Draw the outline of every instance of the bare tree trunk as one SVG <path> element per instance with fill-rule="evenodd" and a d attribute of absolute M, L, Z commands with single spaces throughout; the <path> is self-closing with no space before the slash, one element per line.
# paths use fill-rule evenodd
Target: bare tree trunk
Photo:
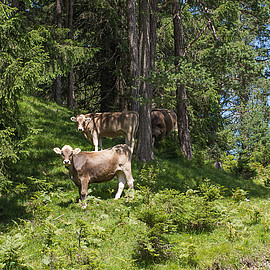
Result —
<path fill-rule="evenodd" d="M 55 80 L 55 100 L 56 104 L 61 105 L 62 95 L 61 77 L 59 76 L 57 76 Z"/>
<path fill-rule="evenodd" d="M 55 102 L 59 105 L 61 104 L 62 94 L 61 77 L 59 76 L 57 76 L 55 80 Z M 61 29 L 62 27 L 62 13 L 61 4 L 61 0 L 56 0 L 56 4 L 57 22 L 57 28 Z M 59 57 L 57 56 L 56 56 L 57 58 Z"/>
<path fill-rule="evenodd" d="M 70 71 L 68 74 L 68 97 L 67 103 L 69 108 L 73 109 L 75 105 L 74 83 L 74 71 L 72 65 L 72 60 L 70 60 L 70 67 L 71 65 Z M 71 29 L 70 30 L 68 36 L 69 39 L 73 39 L 73 0 L 66 0 L 66 9 L 67 13 L 66 18 L 66 22 L 67 28 Z"/>
<path fill-rule="evenodd" d="M 72 66 L 69 73 L 68 71 L 68 102 L 67 104 L 70 109 L 73 109 L 75 105 L 75 101 L 74 88 L 74 74 Z"/>
<path fill-rule="evenodd" d="M 139 91 L 140 95 L 143 99 L 143 101 L 140 105 L 139 112 L 139 122 L 138 141 L 137 156 L 139 160 L 146 162 L 154 160 L 154 156 L 152 144 L 152 140 L 151 119 L 150 115 L 152 98 L 152 87 L 149 83 L 144 80 L 143 79 L 140 83 Z M 141 0 L 140 3 L 140 77 L 146 78 L 150 75 L 151 71 L 151 62 L 152 64 L 151 55 L 151 27 L 150 22 L 151 6 L 150 1 L 154 0 Z"/>
<path fill-rule="evenodd" d="M 62 11 L 61 4 L 61 0 L 56 0 L 56 4 L 57 20 L 57 28 L 62 28 Z"/>
<path fill-rule="evenodd" d="M 180 146 L 181 151 L 188 159 L 192 159 L 192 151 L 190 138 L 188 118 L 187 105 L 187 93 L 185 84 L 181 83 L 181 84 L 177 86 L 176 93 L 177 105 L 176 111 L 177 115 L 178 131 Z M 177 0 L 174 0 L 173 11 L 174 19 L 173 17 L 174 28 L 174 32 L 175 54 L 175 63 L 176 69 L 179 64 L 179 59 L 184 56 L 184 36 L 182 22 L 182 18 L 181 13 L 180 6 Z"/>
<path fill-rule="evenodd" d="M 156 32 L 157 26 L 157 19 L 158 5 L 157 0 L 150 0 L 150 5 L 151 9 L 150 16 L 150 70 L 153 71 L 155 70 L 155 60 L 156 52 L 157 36 Z"/>
<path fill-rule="evenodd" d="M 181 152 L 189 159 L 192 159 L 192 151 L 190 138 L 189 127 L 188 119 L 187 104 L 187 97 L 186 88 L 185 84 L 181 84 L 181 85 L 177 87 L 176 95 L 177 103 L 176 113 L 177 113 L 178 134 L 179 138 Z"/>
<path fill-rule="evenodd" d="M 139 70 L 139 64 L 138 47 L 138 43 L 136 25 L 136 0 L 128 0 L 127 3 L 127 9 L 128 27 L 129 45 L 130 61 L 130 65 L 131 87 L 131 91 L 133 100 L 132 101 L 132 110 L 139 112 L 139 90 L 138 86 Z"/>

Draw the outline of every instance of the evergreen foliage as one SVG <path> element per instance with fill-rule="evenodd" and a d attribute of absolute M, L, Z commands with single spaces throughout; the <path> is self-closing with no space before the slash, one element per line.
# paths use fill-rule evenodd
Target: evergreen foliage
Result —
<path fill-rule="evenodd" d="M 147 78 L 137 78 L 153 86 L 153 102 L 157 108 L 177 109 L 176 90 L 179 85 L 185 85 L 187 92 L 186 99 L 193 156 L 193 161 L 186 160 L 181 153 L 174 133 L 154 147 L 156 160 L 145 166 L 133 158 L 133 175 L 136 181 L 134 200 L 128 196 L 118 201 L 111 200 L 115 187 L 113 182 L 92 186 L 88 196 L 89 208 L 83 213 L 76 203 L 74 186 L 52 151 L 53 147 L 69 144 L 87 150 L 91 149 L 87 141 L 77 133 L 76 129 L 69 119 L 76 112 L 120 111 L 131 108 L 132 96 L 129 68 L 129 54 L 126 0 L 93 1 L 81 0 L 73 2 L 73 22 L 72 29 L 68 23 L 70 12 L 67 2 L 61 0 L 63 27 L 57 27 L 56 1 L 12 1 L 0 1 L 0 228 L 0 269 L 104 269 L 104 263 L 113 269 L 156 269 L 161 266 L 170 269 L 180 265 L 187 269 L 237 269 L 251 267 L 262 269 L 269 267 L 269 188 L 270 184 L 269 75 L 269 32 L 270 1 L 244 1 L 207 0 L 176 1 L 180 6 L 183 30 L 184 46 L 182 59 L 175 58 L 172 1 L 158 1 L 157 22 L 157 45 L 155 69 Z M 74 90 L 76 105 L 73 113 L 67 109 L 70 83 L 67 76 L 72 70 L 74 74 Z M 55 78 L 61 78 L 61 107 L 51 103 L 55 98 Z M 104 140 L 104 148 L 123 142 L 122 138 Z M 222 162 L 224 169 L 218 170 L 213 167 L 215 161 Z M 138 4 L 136 8 L 137 18 L 141 11 Z"/>

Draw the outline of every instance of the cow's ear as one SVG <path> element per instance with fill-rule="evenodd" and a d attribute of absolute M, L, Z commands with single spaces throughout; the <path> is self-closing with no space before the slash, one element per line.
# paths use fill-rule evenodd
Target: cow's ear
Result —
<path fill-rule="evenodd" d="M 81 149 L 79 148 L 75 148 L 73 151 L 74 156 L 75 155 L 81 152 Z"/>
<path fill-rule="evenodd" d="M 61 149 L 57 148 L 55 148 L 53 149 L 55 153 L 60 154 L 61 154 Z"/>
<path fill-rule="evenodd" d="M 70 121 L 77 122 L 76 116 L 75 118 L 74 116 L 70 118 L 72 120 Z"/>
<path fill-rule="evenodd" d="M 85 119 L 86 122 L 90 122 L 92 119 L 93 118 L 87 117 Z"/>

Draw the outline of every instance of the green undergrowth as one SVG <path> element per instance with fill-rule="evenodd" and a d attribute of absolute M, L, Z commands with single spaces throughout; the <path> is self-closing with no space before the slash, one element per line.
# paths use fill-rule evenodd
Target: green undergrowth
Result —
<path fill-rule="evenodd" d="M 70 121 L 70 117 L 77 114 L 62 107 L 34 98 L 25 98 L 20 104 L 24 123 L 29 128 L 24 150 L 19 160 L 12 169 L 10 190 L 0 196 L 0 269 L 269 269 L 270 251 L 270 212 L 269 187 L 265 186 L 259 176 L 249 180 L 238 177 L 231 172 L 216 169 L 208 162 L 199 163 L 195 160 L 189 161 L 181 156 L 173 137 L 157 144 L 155 151 L 156 161 L 146 165 L 133 158 L 132 170 L 136 185 L 133 200 L 126 188 L 120 200 L 113 199 L 117 189 L 117 180 L 99 184 L 90 185 L 87 200 L 87 207 L 84 211 L 78 201 L 78 190 L 70 179 L 67 170 L 63 167 L 60 156 L 53 152 L 54 147 L 61 147 L 66 144 L 81 148 L 83 152 L 95 149 L 76 128 L 75 124 Z M 104 149 L 125 141 L 122 137 L 114 139 L 103 139 Z"/>

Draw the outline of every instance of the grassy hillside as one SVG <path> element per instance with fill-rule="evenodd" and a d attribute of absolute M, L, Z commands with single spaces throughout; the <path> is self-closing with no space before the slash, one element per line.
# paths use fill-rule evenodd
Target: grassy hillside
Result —
<path fill-rule="evenodd" d="M 259 179 L 247 180 L 236 177 L 231 173 L 215 169 L 212 165 L 202 162 L 185 160 L 180 154 L 172 138 L 162 143 L 155 149 L 156 161 L 145 166 L 133 158 L 132 170 L 135 181 L 135 197 L 131 200 L 126 188 L 122 198 L 117 201 L 113 199 L 118 186 L 116 179 L 106 183 L 89 185 L 88 206 L 84 211 L 77 202 L 78 192 L 61 161 L 61 157 L 53 152 L 54 147 L 61 147 L 66 144 L 81 148 L 84 152 L 95 148 L 77 130 L 75 124 L 70 121 L 70 117 L 77 114 L 56 105 L 33 98 L 25 98 L 20 105 L 23 115 L 23 120 L 31 130 L 31 135 L 24 145 L 25 154 L 14 168 L 12 174 L 17 185 L 8 195 L 0 197 L 0 269 L 224 269 L 270 269 L 270 211 L 269 190 Z M 103 144 L 105 148 L 124 142 L 124 138 L 104 139 Z"/>

